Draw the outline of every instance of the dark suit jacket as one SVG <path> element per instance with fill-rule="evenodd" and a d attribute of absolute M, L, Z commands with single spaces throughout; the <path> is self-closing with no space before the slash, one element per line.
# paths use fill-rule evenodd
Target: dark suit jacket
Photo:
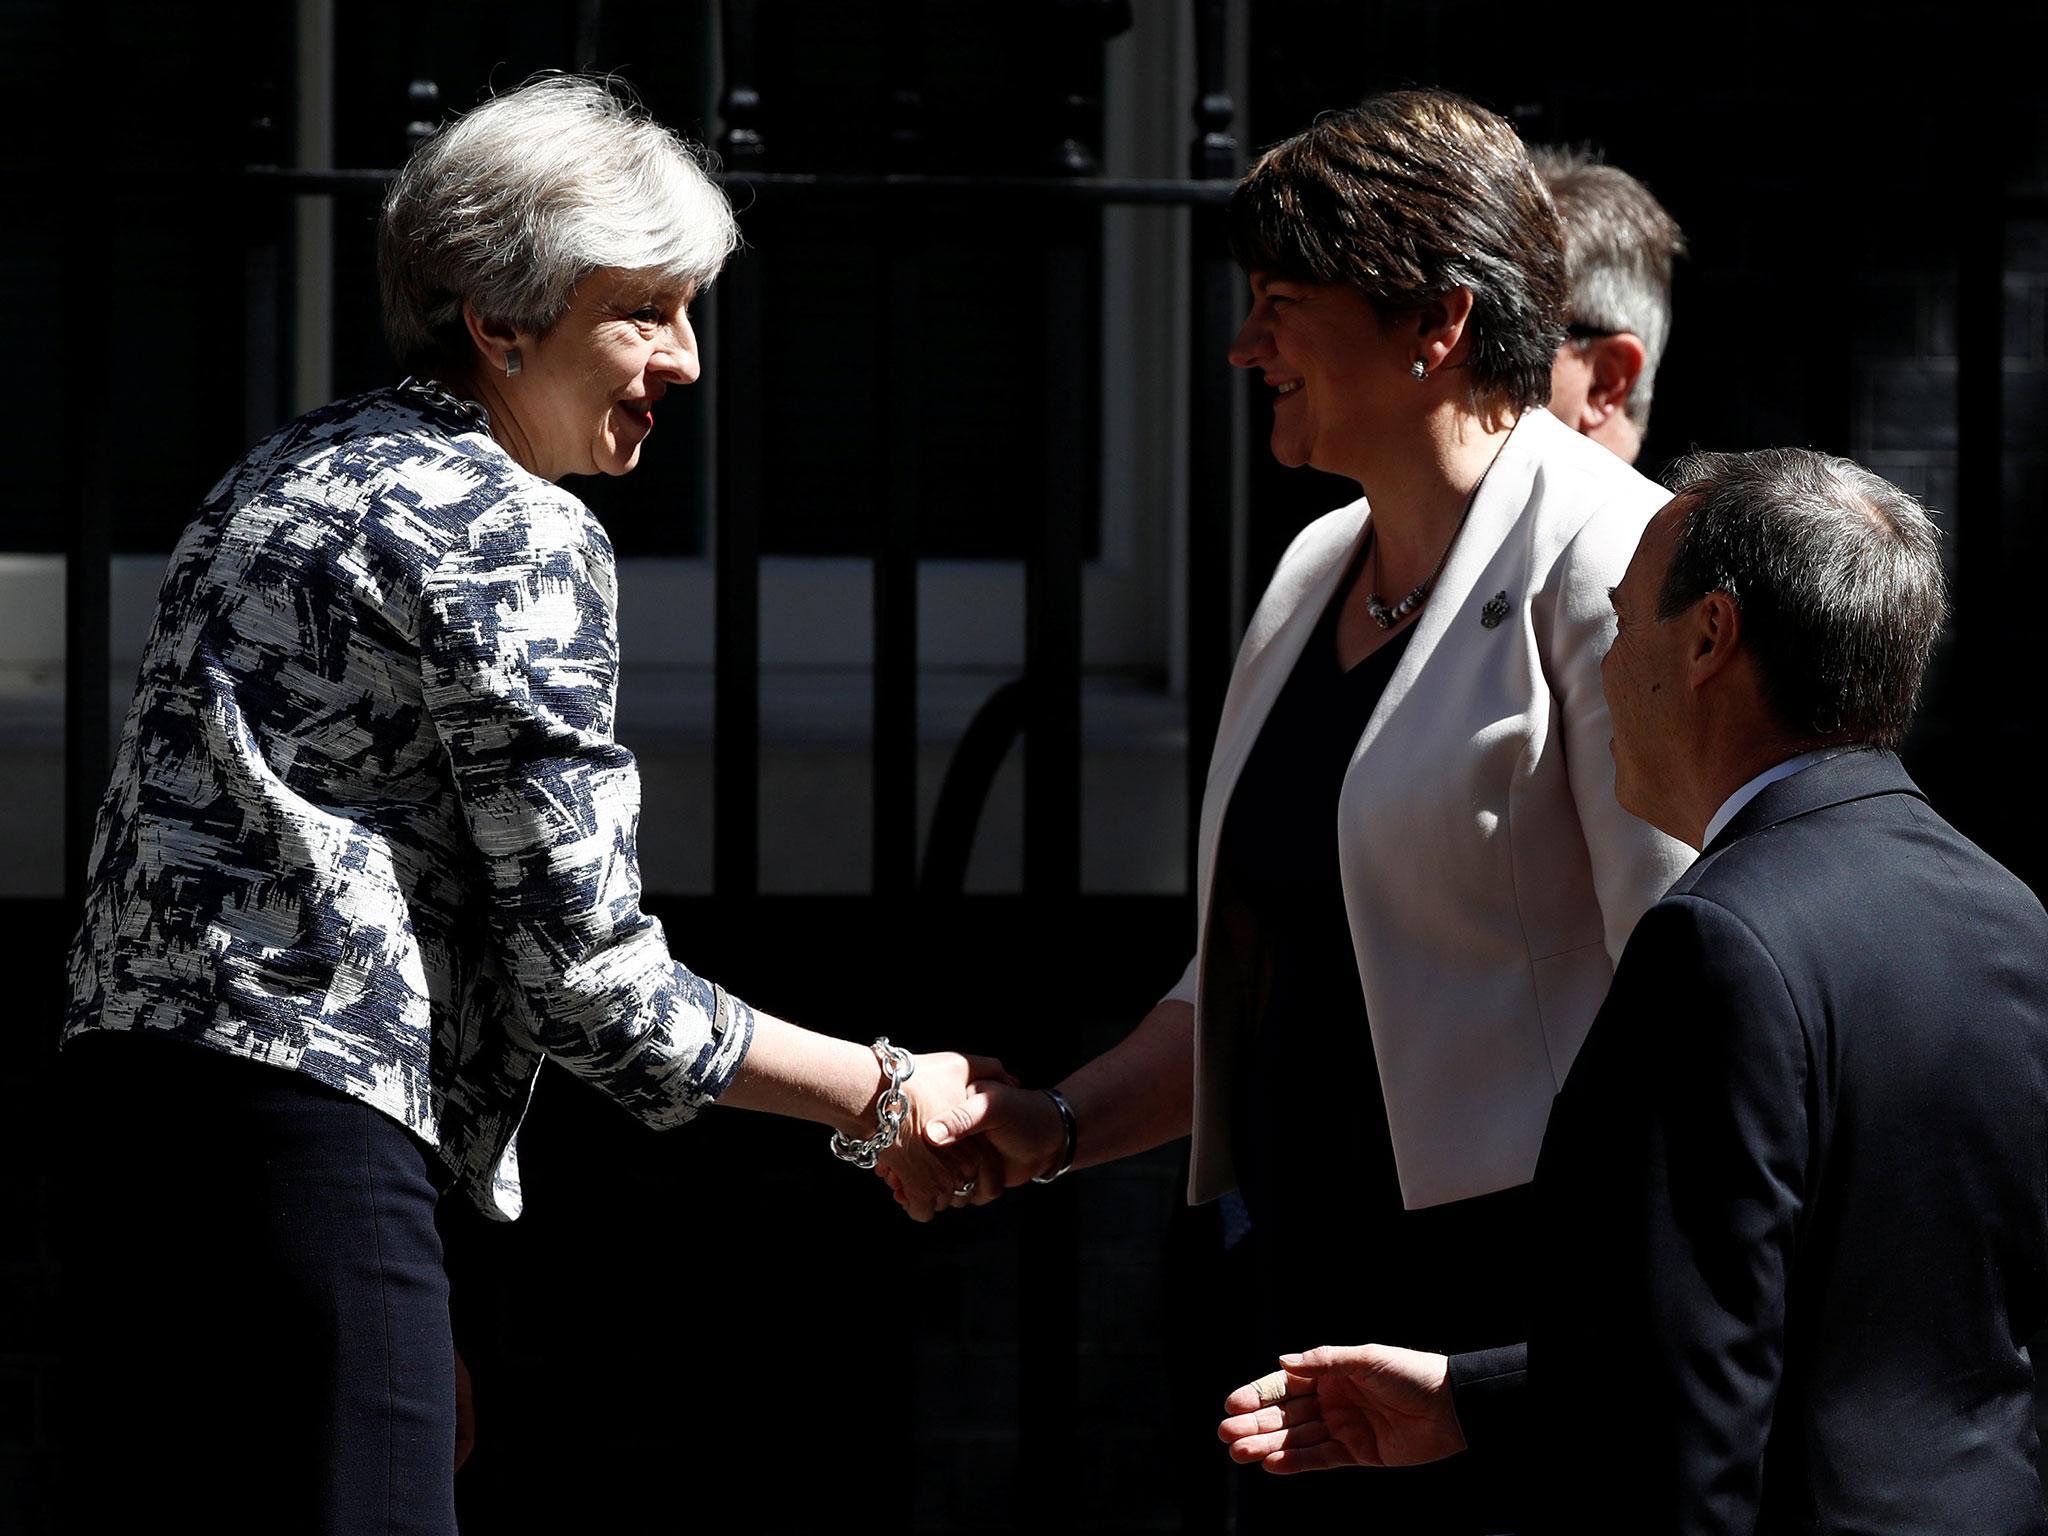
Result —
<path fill-rule="evenodd" d="M 1548 1238 L 1528 1348 L 1453 1358 L 1452 1385 L 1473 1451 L 1528 1454 L 1543 1529 L 1632 1532 L 1937 1532 L 1987 1536 L 2044 1530 L 2027 1341 L 2048 1316 L 2048 917 L 2024 885 L 1934 814 L 1891 753 L 1859 750 L 1769 786 L 1745 808 L 1633 931 L 1606 1002 L 1553 1110 L 1536 1177 Z"/>

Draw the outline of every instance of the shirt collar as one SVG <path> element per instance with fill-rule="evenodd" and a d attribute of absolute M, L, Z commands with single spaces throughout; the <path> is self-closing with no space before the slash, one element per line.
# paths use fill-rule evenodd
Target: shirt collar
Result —
<path fill-rule="evenodd" d="M 1711 845 L 1719 834 L 1750 801 L 1771 784 L 1787 779 L 1817 764 L 1841 755 L 1845 748 L 1835 747 L 1807 751 L 1783 761 L 1755 776 L 1735 791 L 1722 805 L 1707 825 L 1701 844 L 1702 849 Z"/>

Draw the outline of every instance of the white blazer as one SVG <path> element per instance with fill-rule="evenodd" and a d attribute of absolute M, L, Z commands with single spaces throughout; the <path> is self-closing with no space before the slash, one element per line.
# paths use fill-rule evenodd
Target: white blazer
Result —
<path fill-rule="evenodd" d="M 1343 890 L 1405 1206 L 1415 1209 L 1510 1187 L 1531 1179 L 1552 1100 L 1584 1039 L 1633 923 L 1691 861 L 1693 852 L 1630 816 L 1616 803 L 1600 663 L 1614 629 L 1607 589 L 1619 582 L 1647 520 L 1669 494 L 1538 408 L 1524 414 L 1502 448 L 1350 762 L 1335 811 Z M 1197 1017 L 1190 1201 L 1209 1200 L 1234 1187 L 1228 1075 L 1247 1012 L 1238 913 L 1217 911 L 1215 859 L 1226 804 L 1263 723 L 1363 536 L 1369 511 L 1363 499 L 1316 520 L 1289 547 L 1249 625 L 1223 706 L 1198 831 L 1198 953 L 1171 996 L 1194 1002 Z M 1343 1085 L 1302 1084 L 1304 1114 L 1343 1113 Z"/>

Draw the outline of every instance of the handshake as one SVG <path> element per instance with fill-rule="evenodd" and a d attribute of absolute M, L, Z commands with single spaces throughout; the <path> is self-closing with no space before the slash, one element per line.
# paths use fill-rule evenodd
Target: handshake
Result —
<path fill-rule="evenodd" d="M 933 1053 L 912 1058 L 910 1072 L 899 1081 L 904 1110 L 892 1145 L 876 1154 L 873 1167 L 911 1218 L 923 1223 L 946 1209 L 990 1203 L 1006 1190 L 1031 1180 L 1049 1182 L 1072 1165 L 1077 1125 L 1058 1090 L 1026 1089 L 993 1058 Z"/>

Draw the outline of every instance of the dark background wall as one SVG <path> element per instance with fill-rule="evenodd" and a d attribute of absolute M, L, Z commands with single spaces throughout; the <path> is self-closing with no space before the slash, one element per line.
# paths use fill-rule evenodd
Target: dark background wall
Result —
<path fill-rule="evenodd" d="M 1215 1401 L 1238 1376 L 1214 1215 L 1180 1208 L 1177 1150 L 925 1229 L 899 1222 L 878 1188 L 828 1161 L 814 1132 L 731 1114 L 655 1139 L 565 1081 L 544 1081 L 525 1145 L 530 1215 L 509 1229 L 455 1219 L 450 1238 L 482 1395 L 482 1447 L 462 1489 L 470 1529 L 818 1529 L 901 1518 L 920 1531 L 1218 1529 L 1228 1490 L 1209 1435 Z M 1626 18 L 1422 0 L 1258 0 L 1234 12 L 1248 87 L 1236 129 L 1254 147 L 1371 88 L 1418 81 L 1460 88 L 1514 117 L 1531 139 L 1596 142 L 1661 195 L 1691 237 L 1647 462 L 1685 448 L 1801 443 L 1856 455 L 1927 499 L 1949 532 L 1958 614 L 1910 759 L 1944 811 L 2036 884 L 2048 883 L 2033 656 L 2048 450 L 2048 229 L 2005 194 L 2048 173 L 2034 7 L 1725 5 Z M 267 116 L 290 144 L 289 9 L 5 0 L 0 45 L 12 81 L 0 156 L 15 213 L 0 251 L 0 342 L 7 450 L 0 458 L 0 549 L 60 549 L 68 496 L 88 468 L 109 477 L 124 549 L 164 550 L 199 493 L 244 447 L 241 227 L 263 213 L 234 172 L 267 142 L 248 122 Z M 844 1030 L 998 1048 L 1028 1079 L 1055 1076 L 1138 1014 L 1187 943 L 1184 904 L 1093 906 L 1003 898 L 947 906 L 678 900 L 660 910 L 691 962 L 768 1008 Z M 0 1077 L 0 1529 L 37 1530 L 60 1448 L 117 1474 L 122 1420 L 68 1429 L 54 1414 L 48 1166 L 64 1134 L 49 1071 L 68 916 L 55 901 L 0 907 L 15 962 L 14 1044 Z M 1032 502 L 1011 492 L 1061 450 L 1027 429 L 1051 380 L 1025 366 L 1029 245 L 1015 229 L 984 223 L 932 234 L 946 258 L 935 335 L 963 338 L 932 375 L 943 440 L 1000 448 L 935 460 L 930 505 L 977 496 L 1003 515 L 927 526 L 933 548 L 1011 553 Z M 811 515 L 871 451 L 848 372 L 868 319 L 868 263 L 893 232 L 857 211 L 826 227 L 748 225 L 772 284 L 769 407 L 792 425 L 830 417 L 777 467 L 769 547 L 820 554 L 847 547 L 859 525 Z M 337 162 L 386 165 L 401 153 L 406 80 L 429 74 L 452 106 L 572 56 L 580 6 L 342 4 Z M 882 163 L 881 43 L 903 7 L 771 0 L 760 76 L 784 169 Z M 1048 5 L 922 5 L 946 169 L 1029 168 L 1043 140 Z M 670 123 L 715 138 L 701 6 L 606 7 L 598 61 L 620 67 Z M 624 555 L 695 550 L 705 512 L 680 452 L 603 495 Z M 1292 530 L 1351 491 L 1270 467 L 1254 407 L 1245 586 L 1254 591 Z M 384 376 L 365 295 L 363 204 L 337 237 L 338 388 Z M 1994 292 L 1992 392 L 1969 394 L 1961 378 Z M 1074 1339 L 1064 1362 L 1031 1358 L 1044 1337 Z"/>

